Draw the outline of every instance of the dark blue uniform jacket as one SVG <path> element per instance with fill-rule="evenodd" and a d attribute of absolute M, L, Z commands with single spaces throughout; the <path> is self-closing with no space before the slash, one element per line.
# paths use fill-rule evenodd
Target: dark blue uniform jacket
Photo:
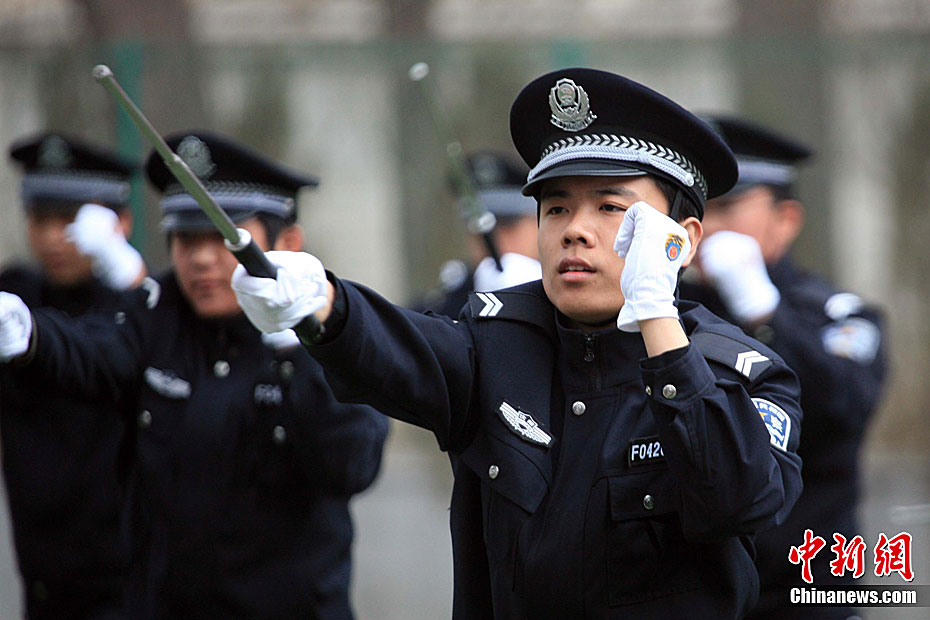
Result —
<path fill-rule="evenodd" d="M 752 561 L 751 535 L 782 520 L 800 493 L 800 460 L 795 453 L 801 416 L 796 377 L 773 352 L 698 306 L 683 303 L 680 315 L 693 344 L 648 360 L 641 335 L 610 329 L 590 335 L 567 327 L 537 281 L 493 294 L 473 295 L 459 322 L 397 308 L 371 290 L 335 279 L 338 309 L 329 321 L 329 340 L 307 347 L 339 381 L 333 383 L 337 396 L 365 401 L 391 416 L 433 430 L 442 448 L 450 452 L 456 476 L 451 511 L 455 572 L 455 618 L 569 618 L 737 618 L 755 602 L 758 583 Z"/>
<path fill-rule="evenodd" d="M 129 544 L 122 518 L 127 470 L 126 448 L 128 444 L 125 420 L 110 399 L 82 399 L 51 389 L 43 379 L 34 381 L 18 376 L 8 368 L 0 368 L 0 436 L 2 440 L 3 470 L 8 493 L 18 565 L 23 579 L 25 608 L 30 619 L 124 618 L 122 605 L 129 564 Z M 14 266 L 0 274 L 0 290 L 18 294 L 30 308 L 51 307 L 75 316 L 91 311 L 115 311 L 120 296 L 96 279 L 71 287 L 55 287 L 36 270 Z"/>
<path fill-rule="evenodd" d="M 132 400 L 138 437 L 135 448 L 136 486 L 133 499 L 136 573 L 132 593 L 135 618 L 299 618 L 350 619 L 348 594 L 352 529 L 348 508 L 349 496 L 368 487 L 378 471 L 388 421 L 371 407 L 336 403 L 319 366 L 300 346 L 277 354 L 262 343 L 259 332 L 242 316 L 232 320 L 210 321 L 197 318 L 181 293 L 172 274 L 155 287 L 135 292 L 129 306 L 113 320 L 69 322 L 51 313 L 36 312 L 35 356 L 24 370 L 53 380 L 60 387 L 88 395 Z"/>
<path fill-rule="evenodd" d="M 836 618 L 845 618 L 852 614 L 851 608 L 799 608 L 788 605 L 789 588 L 803 585 L 800 567 L 787 562 L 789 548 L 803 543 L 805 528 L 833 544 L 833 533 L 840 533 L 848 539 L 867 533 L 858 530 L 856 511 L 858 503 L 859 451 L 869 422 L 879 402 L 886 373 L 885 343 L 882 315 L 853 294 L 840 291 L 825 281 L 799 270 L 788 258 L 768 268 L 770 277 L 782 296 L 771 319 L 754 330 L 797 372 L 802 390 L 802 404 L 805 414 L 798 453 L 804 460 L 804 491 L 786 522 L 780 527 L 760 535 L 756 541 L 762 590 L 753 618 Z M 854 583 L 849 573 L 841 579 L 829 575 L 832 555 L 827 548 L 812 561 L 814 586 Z M 681 297 L 697 301 L 726 317 L 726 310 L 713 288 L 682 284 Z"/>

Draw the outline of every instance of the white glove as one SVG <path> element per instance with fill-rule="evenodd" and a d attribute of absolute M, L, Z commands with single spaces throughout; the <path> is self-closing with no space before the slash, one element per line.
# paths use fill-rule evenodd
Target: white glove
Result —
<path fill-rule="evenodd" d="M 142 258 L 138 251 L 129 244 L 119 226 L 119 217 L 113 210 L 96 204 L 88 203 L 80 208 L 74 221 L 66 227 L 66 234 L 69 240 L 73 242 L 81 253 L 91 258 L 93 272 L 109 288 L 119 291 L 125 290 L 135 283 L 144 267 Z"/>
<path fill-rule="evenodd" d="M 476 291 L 493 291 L 521 284 L 541 278 L 541 267 L 539 261 L 521 254 L 513 253 L 506 253 L 500 257 L 503 271 L 498 270 L 492 257 L 486 257 L 479 263 L 474 273 L 474 287 Z"/>
<path fill-rule="evenodd" d="M 238 265 L 232 276 L 231 284 L 240 306 L 253 324 L 264 333 L 271 334 L 292 328 L 307 316 L 327 305 L 326 288 L 326 275 L 322 264 L 315 256 L 302 252 L 272 251 L 265 253 L 270 262 L 278 267 L 276 279 L 254 277 L 248 274 L 242 265 Z"/>
<path fill-rule="evenodd" d="M 0 362 L 7 362 L 27 352 L 32 332 L 32 317 L 29 310 L 20 297 L 12 293 L 0 292 Z"/>
<path fill-rule="evenodd" d="M 750 324 L 771 314 L 779 303 L 780 294 L 769 278 L 759 244 L 753 237 L 730 231 L 721 231 L 707 238 L 699 248 L 699 258 L 701 271 L 710 283 L 715 287 L 728 310 L 736 320 L 743 324 Z"/>
<path fill-rule="evenodd" d="M 301 345 L 301 341 L 293 330 L 289 329 L 280 332 L 270 333 L 262 333 L 261 339 L 264 344 L 275 351 L 280 351 Z"/>
<path fill-rule="evenodd" d="M 639 321 L 661 317 L 677 318 L 679 314 L 674 302 L 679 270 L 692 245 L 686 230 L 672 219 L 640 200 L 629 207 L 617 234 L 614 249 L 621 258 L 626 258 L 620 284 L 625 300 L 617 319 L 617 328 L 629 332 L 640 332 Z"/>

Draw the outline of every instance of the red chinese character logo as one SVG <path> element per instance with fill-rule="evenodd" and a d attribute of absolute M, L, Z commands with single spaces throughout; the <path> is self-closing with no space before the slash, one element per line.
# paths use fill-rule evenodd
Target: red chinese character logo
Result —
<path fill-rule="evenodd" d="M 879 577 L 889 575 L 893 572 L 898 572 L 905 580 L 910 581 L 914 578 L 911 562 L 911 548 L 912 536 L 908 533 L 904 532 L 898 534 L 889 540 L 884 533 L 880 533 L 875 548 L 875 575 Z"/>
<path fill-rule="evenodd" d="M 795 564 L 799 564 L 803 563 L 802 570 L 802 579 L 809 584 L 813 584 L 813 577 L 811 572 L 810 563 L 820 550 L 826 545 L 826 541 L 820 536 L 814 536 L 812 530 L 806 529 L 804 533 L 804 544 L 796 547 L 792 546 L 789 551 L 788 558 L 791 563 Z"/>
<path fill-rule="evenodd" d="M 848 545 L 845 537 L 838 533 L 833 533 L 835 544 L 831 546 L 831 550 L 835 555 L 835 559 L 830 562 L 831 574 L 838 577 L 842 577 L 847 569 L 852 572 L 854 578 L 860 578 L 864 573 L 864 558 L 866 547 L 863 537 L 858 535 L 849 541 Z"/>

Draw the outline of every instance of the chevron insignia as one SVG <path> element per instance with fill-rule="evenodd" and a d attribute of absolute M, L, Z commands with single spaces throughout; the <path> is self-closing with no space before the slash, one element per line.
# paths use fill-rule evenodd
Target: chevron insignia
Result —
<path fill-rule="evenodd" d="M 502 419 L 507 425 L 510 430 L 528 442 L 548 447 L 552 439 L 528 413 L 518 410 L 505 401 L 503 401 L 499 409 Z"/>
<path fill-rule="evenodd" d="M 754 364 L 761 362 L 769 361 L 769 358 L 754 350 L 750 350 L 739 353 L 736 360 L 735 367 L 737 371 L 743 374 L 747 377 L 751 377 L 752 368 Z"/>
<path fill-rule="evenodd" d="M 479 317 L 495 317 L 503 307 L 503 303 L 492 293 L 487 293 L 477 292 L 476 295 L 486 304 L 479 313 Z"/>

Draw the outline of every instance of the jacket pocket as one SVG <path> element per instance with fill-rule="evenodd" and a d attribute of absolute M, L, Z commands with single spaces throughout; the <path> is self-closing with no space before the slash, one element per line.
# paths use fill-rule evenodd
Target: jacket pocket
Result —
<path fill-rule="evenodd" d="M 615 606 L 637 603 L 697 588 L 699 583 L 695 570 L 694 548 L 684 539 L 679 516 L 681 505 L 680 490 L 668 470 L 663 468 L 608 477 L 610 516 L 607 539 L 607 573 L 609 604 Z"/>
<path fill-rule="evenodd" d="M 514 588 L 520 550 L 518 546 L 519 535 L 527 520 L 539 507 L 548 490 L 548 483 L 536 465 L 522 453 L 502 440 L 480 431 L 471 444 L 462 454 L 462 459 L 481 479 L 482 508 L 484 540 L 493 583 L 505 583 Z"/>

